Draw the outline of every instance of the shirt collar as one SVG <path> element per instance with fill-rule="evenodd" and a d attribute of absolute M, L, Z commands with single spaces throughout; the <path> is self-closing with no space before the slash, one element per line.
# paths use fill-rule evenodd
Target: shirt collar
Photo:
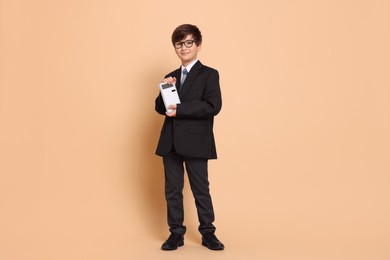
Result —
<path fill-rule="evenodd" d="M 185 67 L 183 65 L 181 65 L 181 70 L 183 73 L 184 68 L 186 68 L 188 73 L 189 73 L 191 69 L 195 64 L 198 60 L 197 58 L 196 60 L 195 60 Z"/>

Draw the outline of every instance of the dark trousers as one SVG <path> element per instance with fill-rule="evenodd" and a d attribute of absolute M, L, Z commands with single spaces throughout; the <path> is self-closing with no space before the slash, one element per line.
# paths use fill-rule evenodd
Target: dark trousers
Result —
<path fill-rule="evenodd" d="M 183 223 L 184 223 L 183 195 L 182 193 L 184 185 L 184 163 L 185 165 L 192 192 L 195 200 L 199 222 L 199 232 L 202 234 L 209 232 L 215 233 L 215 228 L 213 224 L 215 217 L 211 198 L 209 190 L 208 171 L 208 159 L 193 158 L 179 155 L 175 151 L 163 157 L 165 176 L 165 195 L 167 203 L 168 223 L 171 233 L 185 234 L 186 228 Z"/>

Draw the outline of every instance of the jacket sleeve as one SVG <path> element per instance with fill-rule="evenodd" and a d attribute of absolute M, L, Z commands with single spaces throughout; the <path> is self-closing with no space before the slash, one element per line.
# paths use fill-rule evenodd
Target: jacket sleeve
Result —
<path fill-rule="evenodd" d="M 156 99 L 155 102 L 155 111 L 160 114 L 162 115 L 166 115 L 166 110 L 161 94 L 161 92 Z"/>
<path fill-rule="evenodd" d="M 194 100 L 196 101 L 182 103 L 177 105 L 176 114 L 176 118 L 207 118 L 212 117 L 216 115 L 220 112 L 222 106 L 222 102 L 220 86 L 219 81 L 219 74 L 217 70 L 213 70 L 210 74 L 206 80 L 205 85 L 204 92 L 202 100 Z"/>

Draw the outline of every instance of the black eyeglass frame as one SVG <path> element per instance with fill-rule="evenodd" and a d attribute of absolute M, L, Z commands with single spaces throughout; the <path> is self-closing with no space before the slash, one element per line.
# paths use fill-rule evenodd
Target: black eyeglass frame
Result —
<path fill-rule="evenodd" d="M 195 40 L 187 40 L 185 41 L 177 42 L 172 45 L 177 49 L 178 49 L 182 48 L 183 44 L 186 48 L 190 48 L 192 47 L 195 42 L 196 44 Z"/>

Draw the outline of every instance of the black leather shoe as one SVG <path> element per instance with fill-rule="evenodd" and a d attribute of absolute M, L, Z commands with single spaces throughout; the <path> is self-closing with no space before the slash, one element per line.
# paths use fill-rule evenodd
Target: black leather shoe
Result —
<path fill-rule="evenodd" d="M 172 233 L 169 237 L 163 244 L 161 247 L 162 250 L 175 250 L 179 247 L 184 245 L 184 236 L 180 234 L 174 233 Z"/>
<path fill-rule="evenodd" d="M 211 250 L 223 250 L 224 248 L 224 246 L 213 233 L 205 233 L 202 237 L 202 245 L 207 247 Z"/>

